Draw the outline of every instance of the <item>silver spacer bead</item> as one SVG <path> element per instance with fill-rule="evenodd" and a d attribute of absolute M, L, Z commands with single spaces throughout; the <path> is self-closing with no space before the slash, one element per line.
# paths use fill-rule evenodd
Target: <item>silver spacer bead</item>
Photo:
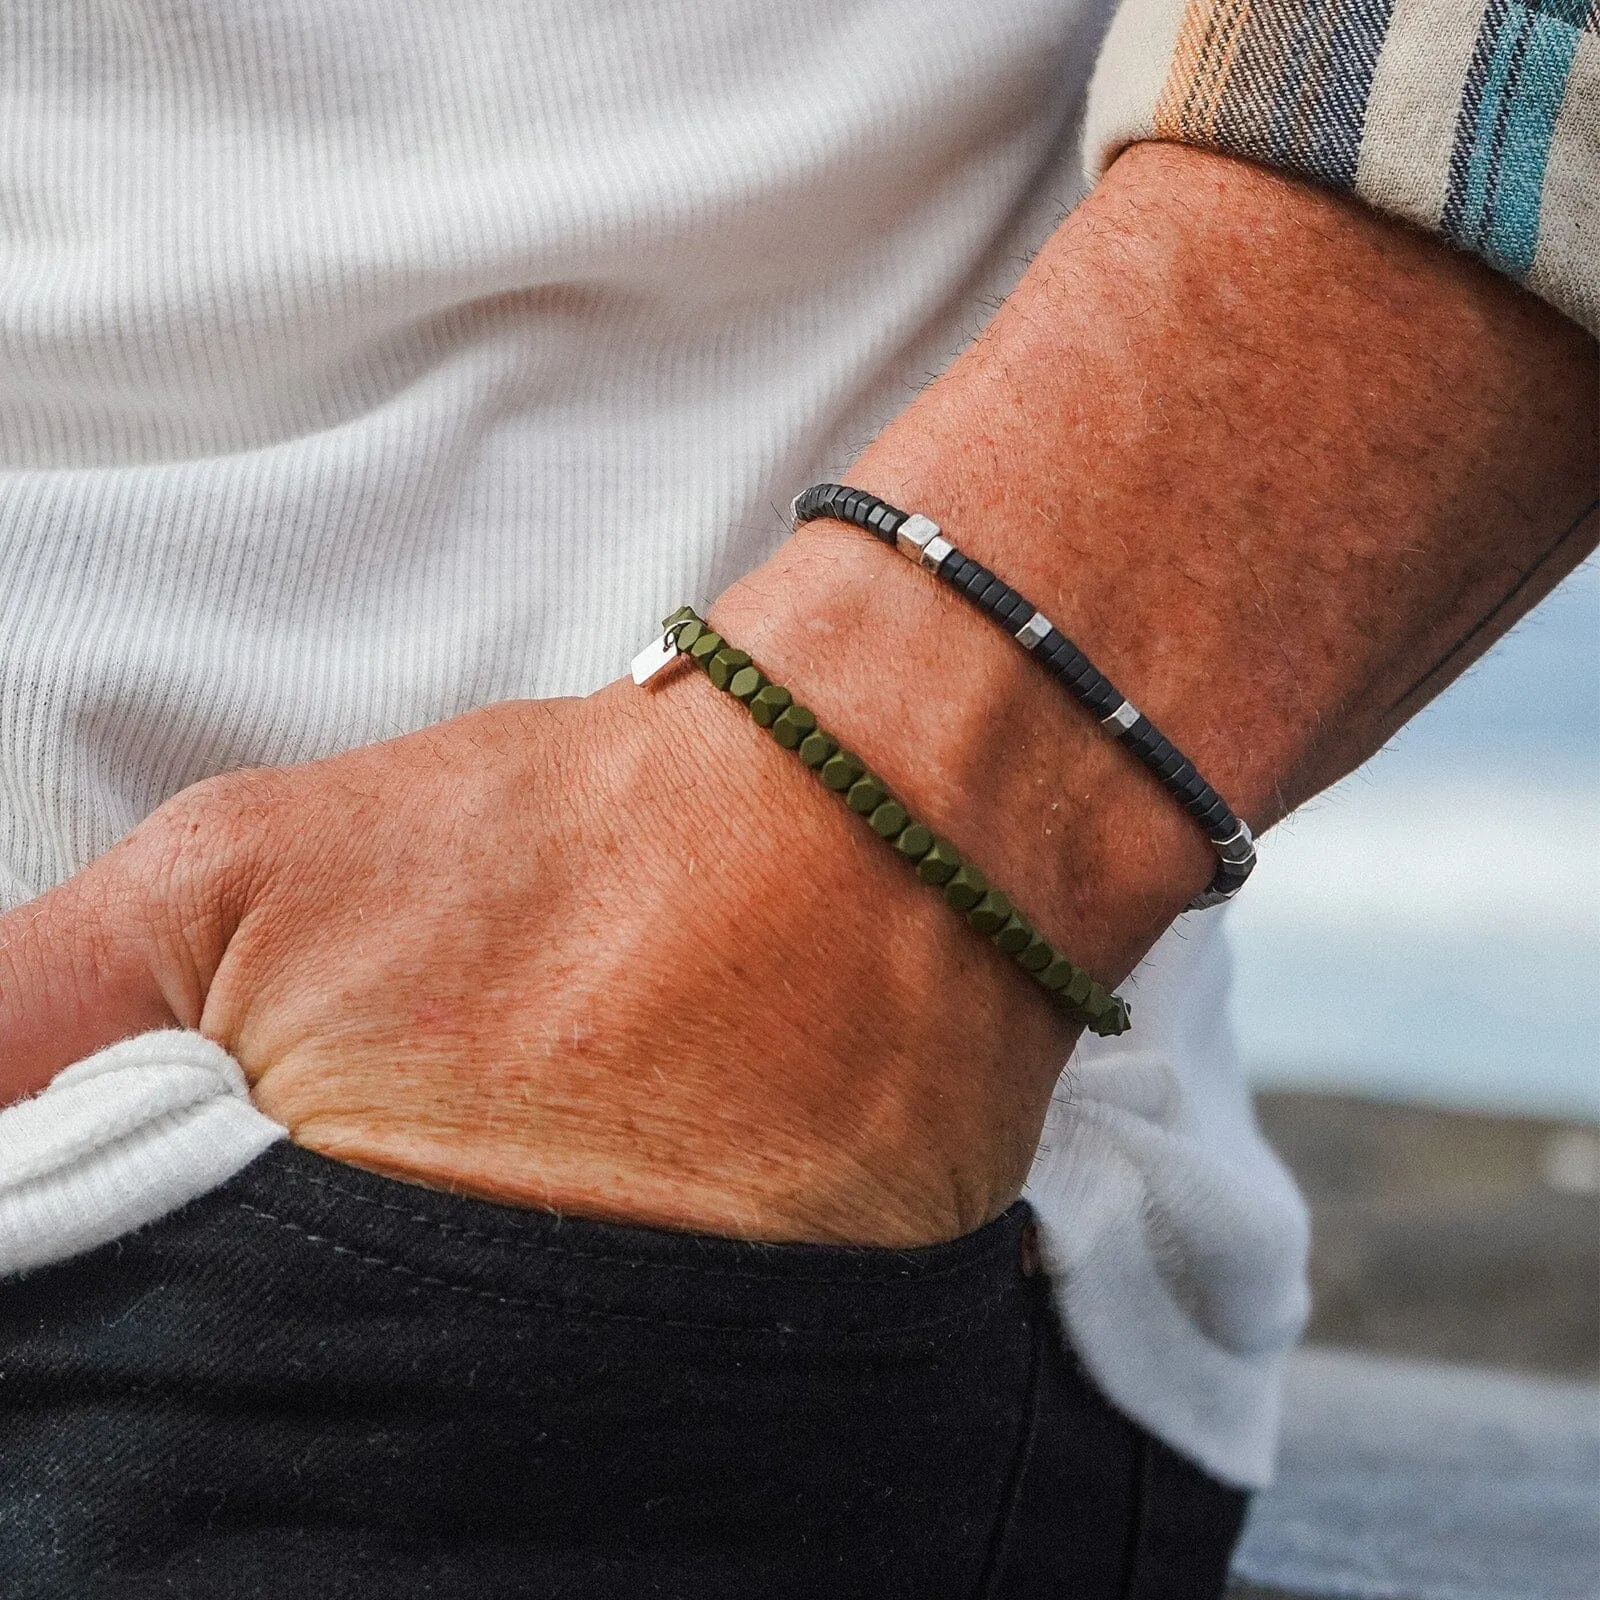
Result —
<path fill-rule="evenodd" d="M 1254 840 L 1248 825 L 1240 821 L 1235 832 L 1225 837 L 1211 841 L 1220 859 L 1231 864 L 1241 865 L 1254 859 L 1256 853 Z"/>
<path fill-rule="evenodd" d="M 930 519 L 918 513 L 913 513 L 905 518 L 896 534 L 896 544 L 901 553 L 912 559 L 919 559 L 930 540 L 937 538 L 941 535 L 941 528 Z"/>
<path fill-rule="evenodd" d="M 943 562 L 955 549 L 954 544 L 936 533 L 921 549 L 920 565 L 935 572 Z"/>
<path fill-rule="evenodd" d="M 1228 836 L 1210 841 L 1220 860 L 1225 865 L 1244 868 L 1244 872 L 1233 882 L 1223 887 L 1209 887 L 1193 898 L 1186 909 L 1191 910 L 1208 909 L 1225 904 L 1239 892 L 1253 869 L 1256 861 L 1255 841 L 1248 825 L 1240 821 L 1235 831 Z"/>
<path fill-rule="evenodd" d="M 1015 633 L 1015 638 L 1027 651 L 1035 651 L 1054 626 L 1042 611 L 1035 611 Z"/>
<path fill-rule="evenodd" d="M 1124 699 L 1115 709 L 1100 720 L 1103 726 L 1126 732 L 1132 728 L 1141 715 L 1138 709 L 1130 700 Z"/>

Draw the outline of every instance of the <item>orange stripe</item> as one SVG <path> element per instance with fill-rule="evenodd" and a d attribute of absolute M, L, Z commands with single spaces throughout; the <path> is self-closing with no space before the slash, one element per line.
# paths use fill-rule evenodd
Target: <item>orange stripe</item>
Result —
<path fill-rule="evenodd" d="M 1243 34 L 1250 19 L 1252 0 L 1189 0 L 1166 80 L 1157 101 L 1154 117 L 1155 137 L 1193 143 L 1214 143 L 1217 114 L 1226 93 Z"/>

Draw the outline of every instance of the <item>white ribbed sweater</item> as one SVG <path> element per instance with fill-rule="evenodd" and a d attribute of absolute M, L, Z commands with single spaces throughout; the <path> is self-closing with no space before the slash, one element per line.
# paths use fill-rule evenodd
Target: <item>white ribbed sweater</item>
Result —
<path fill-rule="evenodd" d="M 1102 19 L 1076 0 L 735 0 L 561 5 L 552 0 L 273 0 L 227 8 L 190 0 L 14 0 L 0 12 L 0 904 L 13 905 L 78 869 L 177 789 L 229 766 L 302 760 L 403 731 L 501 697 L 584 692 L 618 674 L 655 619 L 685 599 L 707 600 L 782 538 L 781 504 L 848 457 L 971 332 L 1079 188 L 1072 136 Z M 1128 1411 L 1225 1479 L 1253 1485 L 1271 1470 L 1279 1363 L 1303 1316 L 1304 1212 L 1255 1132 L 1225 1026 L 1226 953 L 1214 914 L 1165 939 L 1135 981 L 1140 1027 L 1125 1040 L 1082 1051 L 1060 1094 L 1031 1184 L 1072 1340 L 1102 1385 Z M 114 1048 L 0 1118 L 0 1272 L 36 1265 L 115 1236 L 220 1181 L 281 1132 L 248 1106 L 236 1068 L 198 1036 L 162 1034 Z"/>

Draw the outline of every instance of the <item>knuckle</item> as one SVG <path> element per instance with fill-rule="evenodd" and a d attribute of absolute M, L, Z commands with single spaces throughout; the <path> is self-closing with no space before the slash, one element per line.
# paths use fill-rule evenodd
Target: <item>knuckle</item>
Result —
<path fill-rule="evenodd" d="M 209 778 L 187 787 L 162 805 L 129 837 L 129 868 L 164 902 L 209 899 L 249 875 L 271 833 L 273 819 L 282 802 L 283 785 L 278 774 L 253 769 Z"/>

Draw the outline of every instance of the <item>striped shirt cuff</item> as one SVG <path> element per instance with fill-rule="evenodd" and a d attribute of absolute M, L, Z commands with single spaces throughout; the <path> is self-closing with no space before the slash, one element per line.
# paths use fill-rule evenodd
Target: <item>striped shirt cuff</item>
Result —
<path fill-rule="evenodd" d="M 1342 190 L 1435 233 L 1523 283 L 1589 331 L 1600 334 L 1600 0 L 1122 0 L 1090 88 L 1085 153 L 1093 179 L 1130 143 L 1149 138 L 1183 142 L 1262 162 Z"/>

